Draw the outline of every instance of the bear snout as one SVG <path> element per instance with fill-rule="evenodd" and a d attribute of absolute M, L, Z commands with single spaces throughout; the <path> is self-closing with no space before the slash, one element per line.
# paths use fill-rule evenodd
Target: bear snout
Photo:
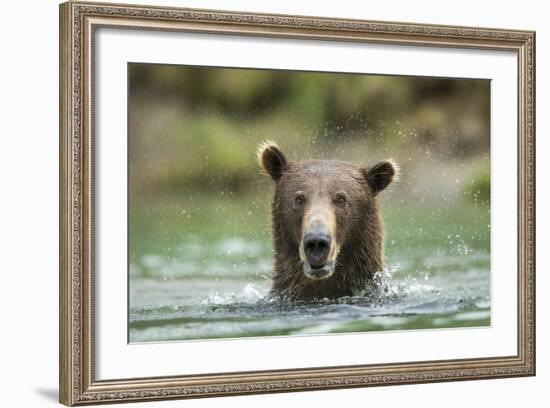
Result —
<path fill-rule="evenodd" d="M 326 233 L 318 231 L 306 233 L 303 240 L 304 252 L 308 262 L 313 269 L 319 269 L 326 265 L 331 246 L 331 236 Z"/>

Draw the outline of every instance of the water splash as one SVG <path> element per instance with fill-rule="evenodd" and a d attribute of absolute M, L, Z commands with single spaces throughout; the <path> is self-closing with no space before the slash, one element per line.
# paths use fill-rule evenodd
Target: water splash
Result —
<path fill-rule="evenodd" d="M 328 300 L 282 302 L 268 297 L 271 284 L 271 251 L 269 243 L 234 237 L 226 237 L 214 240 L 193 236 L 161 253 L 145 253 L 130 265 L 130 310 L 129 333 L 131 342 L 310 334 L 455 327 L 470 327 L 490 325 L 490 257 L 488 252 L 471 248 L 470 243 L 462 240 L 465 235 L 456 233 L 446 239 L 441 247 L 438 242 L 420 250 L 410 243 L 411 248 L 394 241 L 388 249 L 397 253 L 389 257 L 395 261 L 378 273 L 362 292 L 354 296 Z"/>
<path fill-rule="evenodd" d="M 200 302 L 201 305 L 219 305 L 239 303 L 248 303 L 253 304 L 256 302 L 266 299 L 268 291 L 265 288 L 255 284 L 246 284 L 239 292 L 231 292 L 221 293 L 217 291 L 211 292 L 208 297 Z"/>

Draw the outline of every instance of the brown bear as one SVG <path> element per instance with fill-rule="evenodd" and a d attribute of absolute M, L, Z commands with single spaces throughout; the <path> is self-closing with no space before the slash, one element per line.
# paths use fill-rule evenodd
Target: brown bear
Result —
<path fill-rule="evenodd" d="M 326 160 L 289 161 L 277 145 L 271 142 L 265 142 L 258 149 L 258 159 L 261 167 L 276 182 L 272 207 L 272 236 L 274 248 L 274 270 L 271 296 L 292 300 L 336 299 L 340 297 L 361 295 L 375 274 L 384 268 L 383 242 L 383 227 L 376 196 L 389 185 L 398 173 L 398 168 L 392 160 L 382 161 L 371 167 L 361 167 L 344 161 Z"/>

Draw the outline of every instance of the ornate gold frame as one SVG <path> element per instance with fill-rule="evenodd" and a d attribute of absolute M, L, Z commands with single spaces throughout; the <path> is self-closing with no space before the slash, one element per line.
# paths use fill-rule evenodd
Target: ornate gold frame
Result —
<path fill-rule="evenodd" d="M 356 387 L 535 375 L 535 32 L 525 31 L 306 17 L 125 5 L 69 2 L 60 5 L 60 347 L 60 401 L 67 405 L 260 393 Z M 390 44 L 505 50 L 517 53 L 518 69 L 518 283 L 518 347 L 516 355 L 488 358 L 373 365 L 344 366 L 255 372 L 147 378 L 95 380 L 94 371 L 94 191 L 93 53 L 95 28 L 106 27 L 255 36 L 370 42 Z"/>

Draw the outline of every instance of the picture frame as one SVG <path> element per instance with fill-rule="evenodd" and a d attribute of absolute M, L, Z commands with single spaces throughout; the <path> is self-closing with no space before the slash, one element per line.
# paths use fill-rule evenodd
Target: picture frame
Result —
<path fill-rule="evenodd" d="M 60 5 L 60 293 L 59 306 L 60 402 L 66 405 L 205 397 L 450 381 L 528 376 L 535 374 L 535 32 L 527 31 L 340 19 L 131 5 L 107 4 L 72 1 Z M 97 252 L 97 193 L 102 187 L 96 173 L 98 160 L 97 140 L 96 61 L 97 34 L 100 29 L 118 30 L 122 32 L 189 34 L 232 36 L 238 40 L 247 38 L 297 40 L 308 42 L 325 41 L 337 44 L 373 44 L 390 47 L 422 47 L 439 48 L 458 53 L 463 50 L 511 52 L 516 60 L 517 122 L 516 136 L 517 178 L 514 183 L 517 187 L 517 264 L 513 267 L 516 280 L 517 317 L 514 340 L 517 344 L 516 353 L 481 357 L 365 363 L 361 361 L 351 364 L 247 370 L 233 369 L 217 372 L 97 378 L 99 348 L 97 344 L 97 304 L 100 297 L 97 274 L 101 252 Z"/>

